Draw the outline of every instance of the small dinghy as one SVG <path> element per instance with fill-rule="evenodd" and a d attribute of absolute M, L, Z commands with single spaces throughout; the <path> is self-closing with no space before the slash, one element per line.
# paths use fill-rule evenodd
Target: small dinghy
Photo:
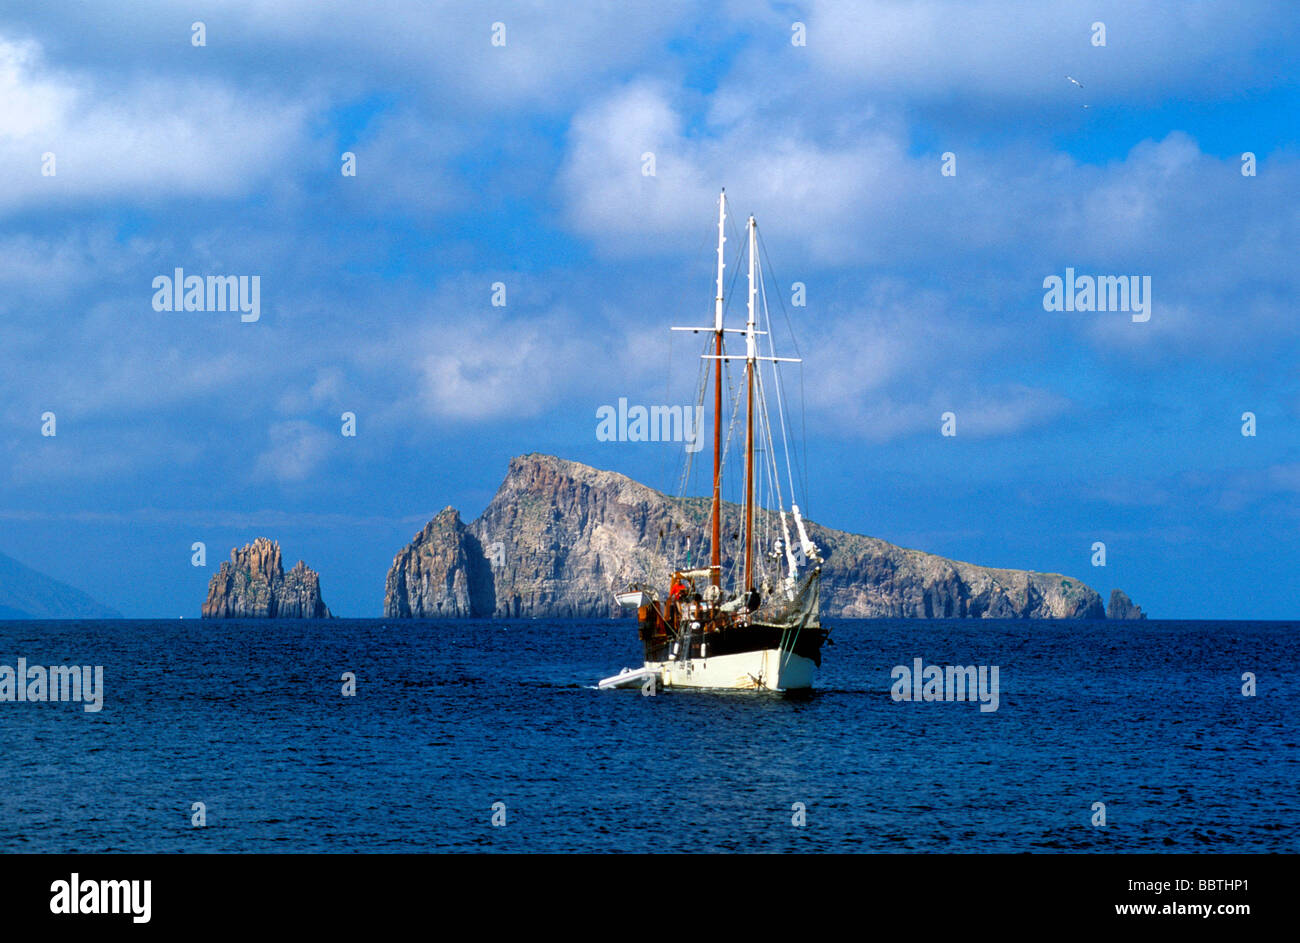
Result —
<path fill-rule="evenodd" d="M 621 607 L 634 610 L 647 605 L 651 602 L 651 596 L 641 588 L 634 588 L 622 593 L 617 593 L 615 597 L 618 604 Z"/>
<path fill-rule="evenodd" d="M 598 689 L 628 688 L 633 687 L 643 687 L 648 679 L 657 679 L 659 673 L 658 668 L 644 667 L 639 669 L 624 668 L 619 674 L 601 680 L 598 685 Z"/>

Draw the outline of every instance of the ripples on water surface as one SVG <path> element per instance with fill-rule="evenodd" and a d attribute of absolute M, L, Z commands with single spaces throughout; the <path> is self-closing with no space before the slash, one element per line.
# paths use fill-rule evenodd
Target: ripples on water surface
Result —
<path fill-rule="evenodd" d="M 103 664 L 105 709 L 90 715 L 74 704 L 0 704 L 2 849 L 10 851 L 813 851 L 1296 851 L 1300 813 L 1300 751 L 1296 721 L 1300 651 L 1296 623 L 1109 623 L 836 621 L 816 692 L 804 697 L 739 693 L 596 691 L 595 680 L 639 661 L 634 622 L 394 622 L 381 620 L 222 622 L 179 621 L 0 622 L 0 664 Z M 927 664 L 1000 665 L 1000 710 L 981 714 L 976 703 L 894 703 L 889 669 L 917 657 Z M 208 827 L 189 825 L 193 801 L 207 803 Z M 343 671 L 357 673 L 357 697 L 339 696 Z M 1095 801 L 1107 804 L 1107 827 L 1089 825 Z M 492 804 L 507 805 L 507 828 L 491 827 Z M 1258 675 L 1258 697 L 1243 697 L 1241 675 Z M 807 806 L 807 827 L 790 826 L 795 801 Z"/>

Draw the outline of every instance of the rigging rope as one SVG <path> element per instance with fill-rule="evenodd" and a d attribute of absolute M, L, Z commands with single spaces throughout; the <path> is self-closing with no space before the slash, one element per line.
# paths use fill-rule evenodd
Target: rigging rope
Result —
<path fill-rule="evenodd" d="M 797 365 L 799 373 L 800 389 L 800 404 L 801 432 L 800 455 L 802 459 L 802 473 L 799 483 L 805 504 L 805 512 L 809 506 L 809 496 L 807 467 L 806 402 L 804 384 L 803 354 L 800 350 L 790 315 L 785 306 L 781 292 L 777 291 L 776 295 L 778 303 L 789 332 L 792 346 L 800 361 Z M 768 269 L 772 270 L 765 241 L 760 232 L 758 240 L 762 260 L 767 260 Z M 770 344 L 772 340 L 773 333 L 769 311 L 768 326 Z M 784 403 L 784 391 L 779 391 L 780 402 Z M 793 488 L 794 480 L 791 471 L 791 483 Z M 773 271 L 773 282 L 778 282 Z"/>

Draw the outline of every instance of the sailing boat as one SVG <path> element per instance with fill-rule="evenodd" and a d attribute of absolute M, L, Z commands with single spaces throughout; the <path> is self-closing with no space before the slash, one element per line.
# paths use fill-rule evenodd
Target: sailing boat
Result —
<path fill-rule="evenodd" d="M 691 568 L 688 539 L 685 567 L 668 569 L 666 593 L 650 582 L 635 583 L 615 595 L 619 606 L 637 611 L 645 664 L 600 681 L 599 688 L 643 687 L 767 690 L 780 691 L 811 688 L 829 632 L 820 625 L 819 599 L 822 556 L 808 533 L 792 491 L 794 485 L 778 366 L 801 361 L 798 357 L 776 357 L 759 274 L 756 221 L 751 214 L 746 225 L 748 272 L 747 322 L 744 330 L 724 326 L 724 282 L 727 205 L 725 189 L 719 199 L 717 275 L 712 327 L 675 327 L 671 330 L 712 334 L 702 358 L 708 363 L 700 398 L 713 380 L 713 450 L 712 501 L 709 516 L 710 566 Z M 722 551 L 723 367 L 734 360 L 744 362 L 744 458 L 743 511 L 737 535 L 741 542 L 731 553 L 730 579 L 724 579 Z M 770 382 L 786 458 L 783 481 L 766 394 L 769 382 L 761 367 L 770 363 Z M 726 334 L 743 334 L 744 354 L 728 353 L 724 342 Z M 754 487 L 761 476 L 772 500 L 767 507 L 757 507 Z M 762 535 L 772 536 L 771 551 L 761 551 Z M 767 338 L 768 353 L 760 353 L 760 338 Z M 787 494 L 791 501 L 789 515 L 784 507 Z M 738 407 L 731 418 L 741 420 Z"/>

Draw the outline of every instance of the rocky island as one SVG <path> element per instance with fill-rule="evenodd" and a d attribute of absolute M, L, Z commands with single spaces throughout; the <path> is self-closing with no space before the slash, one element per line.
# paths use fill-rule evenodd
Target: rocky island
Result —
<path fill-rule="evenodd" d="M 386 581 L 385 618 L 510 617 L 603 617 L 619 615 L 612 593 L 634 580 L 664 575 L 668 560 L 684 560 L 687 535 L 703 532 L 710 501 L 706 498 L 673 498 L 616 473 L 545 455 L 534 454 L 512 459 L 505 480 L 481 516 L 467 525 L 453 507 L 445 508 L 396 555 Z M 810 535 L 823 552 L 822 614 L 826 617 L 1103 619 L 1108 615 L 1100 595 L 1081 581 L 1060 575 L 979 566 L 893 545 L 881 540 L 809 524 Z M 1113 618 L 1138 618 L 1141 611 L 1119 592 L 1111 601 Z M 723 504 L 723 533 L 738 531 L 740 511 L 734 504 Z M 695 543 L 696 559 L 708 559 L 708 537 Z M 730 549 L 722 548 L 724 571 L 731 563 Z"/>
<path fill-rule="evenodd" d="M 245 547 L 232 549 L 230 561 L 223 561 L 210 581 L 207 599 L 202 608 L 202 618 L 331 618 L 330 613 L 321 596 L 318 575 L 300 560 L 287 574 L 283 570 L 280 545 L 264 537 L 259 537 Z"/>
<path fill-rule="evenodd" d="M 1124 591 L 1117 589 L 1113 589 L 1105 615 L 1109 619 L 1133 619 L 1138 620 L 1145 619 L 1146 615 L 1141 608 L 1135 605 Z"/>

